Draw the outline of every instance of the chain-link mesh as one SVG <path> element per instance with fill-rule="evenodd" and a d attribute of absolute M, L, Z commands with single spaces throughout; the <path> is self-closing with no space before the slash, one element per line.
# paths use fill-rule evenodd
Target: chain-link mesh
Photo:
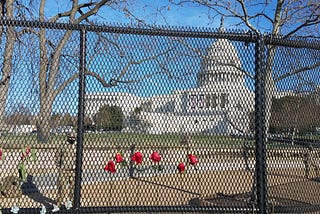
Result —
<path fill-rule="evenodd" d="M 268 173 L 268 187 L 269 199 L 275 206 L 280 205 L 277 209 L 278 211 L 297 212 L 319 211 L 320 198 L 317 193 L 319 190 L 319 143 L 320 108 L 319 104 L 319 50 L 308 48 L 270 47 L 273 62 L 266 65 L 268 69 L 272 70 L 275 88 L 273 89 L 274 93 L 272 99 L 267 101 L 272 103 L 270 118 L 266 118 L 269 123 L 269 137 L 267 153 Z M 292 209 L 293 207 L 297 207 L 297 209 Z M 291 211 L 287 208 L 291 207 Z"/>
<path fill-rule="evenodd" d="M 25 211 L 80 209 L 84 212 L 214 212 L 237 213 L 260 211 L 258 201 L 262 198 L 270 211 L 284 212 L 294 208 L 303 212 L 319 208 L 317 173 L 319 169 L 317 148 L 319 132 L 319 50 L 303 47 L 269 46 L 281 40 L 266 40 L 265 50 L 256 48 L 257 36 L 241 32 L 229 32 L 222 28 L 215 31 L 184 29 L 146 29 L 118 27 L 90 26 L 30 22 L 2 21 L 4 32 L 1 38 L 1 82 L 0 191 L 0 207 L 5 211 L 21 209 Z M 266 168 L 255 165 L 257 158 L 267 165 L 267 191 L 260 192 L 261 180 L 257 174 Z M 269 138 L 266 145 L 259 140 L 264 136 Z M 85 84 L 81 83 L 82 78 L 80 74 L 85 74 Z M 257 124 L 257 118 L 263 119 Z"/>
<path fill-rule="evenodd" d="M 253 111 L 253 80 L 246 76 L 243 70 L 253 75 L 254 65 L 247 56 L 255 53 L 252 45 L 220 39 L 181 37 L 157 36 L 101 33 L 87 33 L 87 67 L 89 72 L 99 73 L 104 79 L 100 80 L 93 76 L 87 77 L 85 107 L 88 124 L 94 130 L 88 130 L 84 138 L 85 151 L 83 180 L 88 181 L 87 185 L 82 186 L 82 205 L 87 206 L 174 206 L 190 204 L 196 206 L 205 205 L 245 207 L 249 195 L 244 194 L 239 201 L 229 199 L 235 195 L 251 192 L 253 176 L 253 158 L 248 154 L 248 160 L 243 159 L 242 147 L 246 139 L 238 137 L 248 135 L 250 128 L 250 115 Z M 117 163 L 116 154 L 122 156 L 125 162 Z M 135 160 L 136 155 L 142 155 L 142 162 Z M 95 182 L 90 182 L 93 173 L 96 174 Z M 86 151 L 86 146 L 92 147 Z M 247 143 L 252 146 L 252 141 Z"/>
<path fill-rule="evenodd" d="M 78 88 L 77 81 L 79 66 L 79 33 L 75 31 L 42 29 L 35 27 L 4 26 L 4 32 L 1 36 L 1 63 L 0 67 L 1 73 L 1 91 L 0 150 L 0 186 L 1 194 L 0 205 L 1 209 L 9 208 L 13 213 L 23 208 L 40 208 L 44 206 L 48 209 L 60 199 L 56 198 L 59 193 L 63 182 L 58 175 L 62 175 L 62 149 L 67 142 L 66 133 L 76 132 Z"/>

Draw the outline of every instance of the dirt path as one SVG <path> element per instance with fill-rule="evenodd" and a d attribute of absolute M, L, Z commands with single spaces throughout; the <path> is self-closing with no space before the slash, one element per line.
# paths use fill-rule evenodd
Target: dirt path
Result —
<path fill-rule="evenodd" d="M 107 179 L 94 182 L 85 182 L 81 190 L 81 206 L 89 207 L 106 206 L 162 206 L 187 205 L 191 200 L 196 198 L 205 199 L 215 198 L 219 195 L 239 195 L 248 194 L 251 190 L 253 183 L 253 172 L 242 170 L 244 167 L 244 161 L 239 155 L 229 156 L 225 155 L 238 150 L 225 151 L 225 153 L 212 153 L 212 151 L 201 150 L 197 152 L 199 159 L 199 166 L 200 170 L 191 170 L 184 174 L 168 171 L 168 173 L 150 177 L 142 177 L 134 179 L 125 178 L 119 179 L 119 173 L 111 174 L 115 179 Z M 268 174 L 267 178 L 268 188 L 268 196 L 274 205 L 283 205 L 302 204 L 307 205 L 320 204 L 320 198 L 318 192 L 320 192 L 320 182 L 317 180 L 308 180 L 304 179 L 303 165 L 300 159 L 295 157 L 281 155 L 281 156 L 272 159 L 268 159 Z M 56 187 L 43 185 L 38 191 L 29 193 L 21 198 L 0 198 L 0 206 L 5 207 L 10 207 L 14 204 L 18 204 L 21 207 L 39 207 L 43 204 L 49 205 L 53 203 L 56 197 Z M 46 174 L 45 179 L 49 179 L 51 183 L 55 183 L 55 178 L 56 168 L 54 168 L 54 153 L 48 152 L 38 158 L 36 162 L 31 164 L 29 169 L 32 169 L 35 176 Z M 103 151 L 89 152 L 84 157 L 85 164 L 83 168 L 87 170 L 95 169 L 97 173 L 107 173 L 102 170 L 105 163 L 113 156 L 116 151 Z M 165 163 L 176 164 L 179 159 L 183 160 L 187 153 L 168 150 L 163 152 L 163 160 Z M 15 168 L 7 168 L 7 165 L 0 166 L 1 171 L 8 173 Z M 225 167 L 225 164 L 218 165 L 224 162 L 235 164 L 236 167 Z M 87 181 L 94 178 L 88 176 L 92 174 L 83 174 L 83 179 Z M 9 157 L 8 155 L 6 160 L 16 160 Z M 253 158 L 249 158 L 251 162 L 255 162 Z M 148 154 L 153 150 L 143 152 Z M 46 166 L 52 166 L 49 170 Z M 211 164 L 219 164 L 216 166 Z"/>
<path fill-rule="evenodd" d="M 191 199 L 198 198 L 214 197 L 218 192 L 227 195 L 242 194 L 250 192 L 253 179 L 252 172 L 238 170 L 236 171 L 223 171 L 181 174 L 176 174 L 164 175 L 153 177 L 144 177 L 132 179 L 125 179 L 117 181 L 102 182 L 98 182 L 87 185 L 83 185 L 81 191 L 81 206 L 157 206 L 188 205 Z M 295 176 L 292 175 L 292 171 L 274 171 L 268 176 L 269 192 L 269 198 L 285 198 L 310 204 L 320 204 L 320 199 L 317 193 L 320 189 L 320 182 L 307 180 L 302 177 L 303 172 L 294 171 Z M 41 200 L 34 200 L 34 197 L 24 195 L 19 199 L 0 198 L 4 207 L 15 203 L 22 207 L 41 207 Z M 42 200 L 46 199 L 54 199 L 56 194 L 56 190 L 49 189 L 41 191 L 43 197 Z"/>

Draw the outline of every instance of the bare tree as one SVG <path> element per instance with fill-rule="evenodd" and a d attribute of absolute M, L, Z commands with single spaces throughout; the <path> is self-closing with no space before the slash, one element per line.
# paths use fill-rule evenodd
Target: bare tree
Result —
<path fill-rule="evenodd" d="M 208 10 L 208 16 L 211 21 L 214 22 L 216 17 L 224 16 L 226 20 L 231 22 L 233 26 L 245 28 L 257 33 L 262 32 L 267 32 L 274 36 L 280 34 L 285 38 L 292 36 L 298 36 L 310 38 L 320 38 L 319 24 L 320 22 L 320 3 L 316 0 L 305 1 L 295 0 L 282 0 L 260 1 L 242 0 L 221 0 L 217 1 L 205 0 L 170 0 L 168 4 L 177 6 L 186 7 L 191 5 L 196 5 L 200 7 L 206 7 Z M 297 67 L 290 69 L 284 74 L 276 75 L 274 67 L 277 47 L 270 45 L 267 46 L 266 73 L 266 91 L 267 103 L 266 107 L 267 127 L 269 127 L 272 98 L 277 90 L 276 85 L 277 83 L 285 78 L 319 68 L 320 64 L 319 60 L 315 61 L 312 65 Z"/>
<path fill-rule="evenodd" d="M 74 80 L 79 76 L 76 73 L 64 79 L 60 78 L 61 74 L 60 67 L 64 49 L 72 37 L 72 30 L 66 30 L 55 37 L 55 41 L 51 41 L 48 30 L 44 28 L 37 29 L 25 28 L 16 28 L 12 26 L 1 26 L 0 33 L 0 38 L 5 38 L 5 49 L 3 53 L 3 65 L 1 70 L 0 89 L 0 124 L 3 124 L 3 122 L 10 83 L 10 79 L 13 74 L 13 59 L 16 42 L 23 42 L 27 43 L 27 41 L 21 41 L 20 38 L 27 34 L 34 34 L 38 39 L 38 66 L 35 66 L 38 70 L 36 74 L 38 93 L 39 91 L 40 110 L 37 121 L 38 137 L 38 141 L 45 142 L 49 139 L 50 125 L 49 121 L 52 113 L 52 108 L 56 97 Z M 52 16 L 49 20 L 46 18 L 45 9 L 47 2 L 46 0 L 35 1 L 29 0 L 23 1 L 11 0 L 1 1 L 0 7 L 1 11 L 0 18 L 11 19 L 17 18 L 22 19 L 55 22 L 59 22 L 60 20 L 67 21 L 72 24 L 87 23 L 91 23 L 89 19 L 95 15 L 105 6 L 109 6 L 120 7 L 121 4 L 125 5 L 127 1 L 121 1 L 103 0 L 80 2 L 76 0 L 68 3 L 70 7 L 64 9 L 64 11 Z M 88 74 L 93 76 L 100 80 L 104 80 L 93 72 Z"/>
<path fill-rule="evenodd" d="M 14 44 L 15 42 L 14 31 L 13 27 L 8 26 L 5 30 L 3 26 L 1 26 L 0 33 L 0 38 L 4 38 L 6 42 L 5 44 L 3 60 L 3 64 L 1 72 L 0 87 L 0 125 L 2 125 L 5 111 L 6 101 L 7 96 L 9 87 L 10 79 L 12 72 L 12 64 Z M 0 18 L 4 18 L 5 17 L 9 19 L 12 19 L 14 15 L 14 2 L 13 0 L 9 0 L 7 1 L 1 1 L 1 11 Z"/>
<path fill-rule="evenodd" d="M 78 67 L 79 50 L 78 43 L 73 42 L 74 38 L 78 38 L 75 31 L 67 30 L 60 30 L 53 32 L 52 30 L 44 28 L 20 28 L 9 26 L 5 29 L 4 34 L 7 38 L 5 44 L 7 49 L 3 52 L 5 65 L 2 69 L 1 90 L 1 105 L 0 120 L 3 118 L 10 85 L 10 78 L 13 74 L 14 63 L 15 47 L 20 44 L 27 47 L 28 53 L 27 60 L 30 65 L 29 71 L 33 81 L 33 86 L 36 90 L 39 102 L 39 109 L 37 120 L 38 140 L 41 142 L 48 142 L 49 138 L 51 126 L 50 119 L 52 116 L 53 106 L 57 96 L 63 92 L 66 88 L 78 78 Z M 160 52 L 153 52 L 149 44 L 145 44 L 143 48 L 147 54 L 140 56 L 135 56 L 129 52 L 130 47 L 122 46 L 118 43 L 117 36 L 111 38 L 102 33 L 96 33 L 89 45 L 93 45 L 93 52 L 88 54 L 87 66 L 85 68 L 85 74 L 94 78 L 101 83 L 102 87 L 114 87 L 122 83 L 134 83 L 143 81 L 161 73 L 164 73 L 171 78 L 172 76 L 166 67 L 165 59 L 172 51 L 172 43 Z M 58 22 L 61 20 L 74 24 L 84 23 L 89 24 L 93 24 L 90 18 L 97 14 L 103 6 L 107 6 L 117 9 L 121 9 L 121 3 L 124 8 L 124 13 L 128 13 L 127 5 L 129 1 L 118 1 L 106 0 L 81 2 L 75 1 L 69 2 L 70 8 L 63 11 L 47 19 L 45 12 L 46 1 L 42 0 L 35 4 L 33 0 L 28 1 L 24 1 L 25 7 L 19 2 L 13 0 L 6 1 L 1 5 L 5 8 L 6 14 L 5 18 L 10 19 L 15 18 L 16 14 L 21 14 L 22 18 L 27 19 L 31 18 L 39 21 Z M 114 70 L 108 70 L 107 74 L 97 70 L 99 66 L 90 66 L 91 62 L 94 63 L 97 58 L 109 54 L 112 58 L 118 59 L 121 66 Z M 138 76 L 134 73 L 133 69 L 150 61 L 154 61 L 160 69 L 154 72 L 148 73 Z M 112 46 L 112 53 L 107 49 Z M 23 68 L 24 72 L 29 68 Z M 163 57 L 163 61 L 158 59 Z M 16 12 L 18 8 L 20 12 Z"/>
<path fill-rule="evenodd" d="M 31 123 L 31 114 L 30 109 L 29 109 L 25 106 L 22 104 L 17 104 L 14 108 L 14 109 L 11 113 L 11 114 L 6 117 L 7 123 L 11 125 L 13 124 L 16 125 L 30 125 Z"/>

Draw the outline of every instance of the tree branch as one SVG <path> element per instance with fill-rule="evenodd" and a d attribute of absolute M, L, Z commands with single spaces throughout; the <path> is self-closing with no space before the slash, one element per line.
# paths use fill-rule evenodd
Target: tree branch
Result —
<path fill-rule="evenodd" d="M 134 82 L 131 80 L 127 80 L 129 81 L 123 80 L 121 80 L 124 75 L 128 72 L 129 68 L 133 65 L 138 65 L 143 63 L 147 61 L 154 60 L 155 60 L 159 57 L 168 53 L 172 50 L 170 49 L 168 49 L 168 50 L 162 53 L 160 53 L 156 55 L 143 59 L 136 61 L 131 61 L 124 67 L 120 73 L 117 78 L 111 80 L 110 82 L 114 83 L 119 82 Z"/>
<path fill-rule="evenodd" d="M 55 22 L 60 18 L 63 17 L 69 17 L 71 23 L 78 24 L 82 22 L 84 20 L 86 20 L 91 16 L 97 13 L 101 7 L 111 0 L 102 0 L 99 2 L 92 2 L 92 1 L 88 3 L 78 4 L 78 0 L 74 0 L 73 3 L 72 9 L 63 13 L 60 13 L 50 19 L 50 21 Z M 75 17 L 76 12 L 79 12 L 80 15 L 76 20 Z M 89 8 L 89 11 L 85 12 L 82 11 L 83 8 Z M 91 9 L 90 8 L 91 6 L 95 6 Z"/>
<path fill-rule="evenodd" d="M 258 33 L 258 30 L 254 27 L 253 26 L 249 21 L 249 17 L 248 14 L 247 9 L 243 0 L 237 0 L 237 1 L 241 6 L 243 14 L 243 16 L 238 18 L 242 19 L 249 28 L 250 29 L 255 32 Z"/>
<path fill-rule="evenodd" d="M 113 87 L 117 85 L 119 83 L 131 83 L 138 82 L 145 79 L 157 74 L 161 73 L 163 72 L 156 72 L 152 74 L 148 74 L 143 76 L 143 77 L 133 80 L 122 80 L 123 76 L 128 72 L 129 68 L 133 65 L 138 65 L 151 60 L 155 60 L 159 57 L 168 53 L 172 50 L 170 48 L 166 51 L 153 56 L 149 57 L 136 61 L 131 61 L 127 63 L 127 64 L 121 71 L 117 78 L 113 78 L 108 82 L 103 79 L 98 73 L 91 71 L 86 68 L 85 69 L 85 75 L 91 76 L 95 78 L 101 83 L 103 87 Z M 72 82 L 76 79 L 78 78 L 78 73 L 76 73 L 70 77 L 65 81 L 56 89 L 53 91 L 54 95 L 58 95 L 60 93 Z"/>
<path fill-rule="evenodd" d="M 243 75 L 245 75 L 252 79 L 255 79 L 255 76 L 251 74 L 247 71 L 243 69 L 242 68 L 235 65 L 231 63 L 220 63 L 225 66 L 229 66 L 235 68 L 239 71 L 243 73 L 245 74 Z"/>
<path fill-rule="evenodd" d="M 287 38 L 299 31 L 303 28 L 309 26 L 316 25 L 320 23 L 320 15 L 318 15 L 315 19 L 309 20 L 307 20 L 296 28 L 290 32 L 286 34 L 287 35 L 283 37 L 286 38 Z"/>
<path fill-rule="evenodd" d="M 228 115 L 230 114 L 229 111 L 223 111 L 223 113 L 227 122 L 231 125 L 231 127 L 238 131 L 240 133 L 246 136 L 248 134 L 248 130 L 245 130 L 242 125 L 241 127 L 240 127 L 235 124 Z"/>
<path fill-rule="evenodd" d="M 110 1 L 111 0 L 101 0 L 100 2 L 96 2 L 94 7 L 92 7 L 94 8 L 90 10 L 82 15 L 77 19 L 76 23 L 79 23 L 91 16 L 97 13 L 102 6 L 106 4 L 106 3 Z"/>
<path fill-rule="evenodd" d="M 119 83 L 134 83 L 142 81 L 146 79 L 148 79 L 152 77 L 153 76 L 163 73 L 164 72 L 159 71 L 149 74 L 147 74 L 139 78 L 135 79 L 127 80 L 111 79 L 110 80 L 109 84 L 108 85 L 112 86 L 112 87 L 117 85 Z"/>
<path fill-rule="evenodd" d="M 252 16 L 249 16 L 248 19 L 251 20 L 249 19 L 254 19 L 260 16 L 264 17 L 266 19 L 270 22 L 273 23 L 273 19 L 266 14 L 262 13 L 258 13 Z"/>
<path fill-rule="evenodd" d="M 275 35 L 279 33 L 281 25 L 282 25 L 281 20 L 281 12 L 283 8 L 284 0 L 278 0 L 277 3 L 276 9 L 274 17 L 273 27 L 272 31 L 272 35 Z"/>
<path fill-rule="evenodd" d="M 65 81 L 57 88 L 53 91 L 53 95 L 51 96 L 55 97 L 59 94 L 71 83 L 78 78 L 79 74 L 80 73 L 76 73 L 71 76 Z"/>
<path fill-rule="evenodd" d="M 320 62 L 316 63 L 312 65 L 303 67 L 292 71 L 282 75 L 274 79 L 276 80 L 273 81 L 278 82 L 290 76 L 298 74 L 303 72 L 306 71 L 313 69 L 320 66 Z"/>

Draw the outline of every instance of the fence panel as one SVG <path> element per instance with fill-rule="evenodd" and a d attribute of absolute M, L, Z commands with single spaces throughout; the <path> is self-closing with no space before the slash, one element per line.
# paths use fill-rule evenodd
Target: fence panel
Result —
<path fill-rule="evenodd" d="M 312 49 L 312 47 L 273 47 L 273 57 L 272 62 L 267 69 L 271 69 L 274 77 L 275 91 L 271 101 L 271 109 L 269 137 L 267 155 L 268 192 L 270 201 L 275 207 L 275 211 L 280 212 L 304 212 L 319 211 L 319 205 L 320 199 L 318 195 L 319 187 L 319 133 L 316 128 L 320 126 L 319 107 L 319 49 Z"/>
<path fill-rule="evenodd" d="M 66 134 L 76 132 L 78 105 L 78 94 L 79 46 L 79 32 L 62 29 L 39 28 L 41 26 L 31 26 L 27 25 L 21 26 L 5 25 L 5 30 L 2 36 L 0 53 L 1 87 L 1 99 L 0 134 L 0 207 L 16 210 L 26 208 L 39 208 L 43 205 L 50 209 L 59 196 L 58 191 L 59 182 L 62 183 L 58 175 L 62 172 L 60 168 L 62 163 L 60 158 L 62 154 L 61 149 L 67 143 Z M 11 30 L 16 34 L 10 34 Z M 10 43 L 12 38 L 14 39 L 12 44 Z"/>
<path fill-rule="evenodd" d="M 319 211 L 319 130 L 319 42 L 302 39 L 283 39 L 240 32 L 229 32 L 222 28 L 215 30 L 137 28 L 62 24 L 0 20 L 4 30 L 1 36 L 0 53 L 0 206 L 2 211 L 36 212 L 55 209 L 84 212 L 218 212 L 222 213 L 267 212 L 283 213 Z"/>
<path fill-rule="evenodd" d="M 254 159 L 254 142 L 246 138 L 249 134 L 253 124 L 254 102 L 254 44 L 232 41 L 224 39 L 180 37 L 178 32 L 176 36 L 138 35 L 122 33 L 88 32 L 87 37 L 87 64 L 88 72 L 94 72 L 100 76 L 87 76 L 85 106 L 88 129 L 84 136 L 84 168 L 83 179 L 81 204 L 86 207 L 107 206 L 197 206 L 236 207 L 233 209 L 252 207 L 249 203 L 253 186 L 255 157 Z M 124 158 L 124 162 L 117 163 L 119 156 Z M 142 161 L 140 164 L 138 156 L 142 154 Z"/>

